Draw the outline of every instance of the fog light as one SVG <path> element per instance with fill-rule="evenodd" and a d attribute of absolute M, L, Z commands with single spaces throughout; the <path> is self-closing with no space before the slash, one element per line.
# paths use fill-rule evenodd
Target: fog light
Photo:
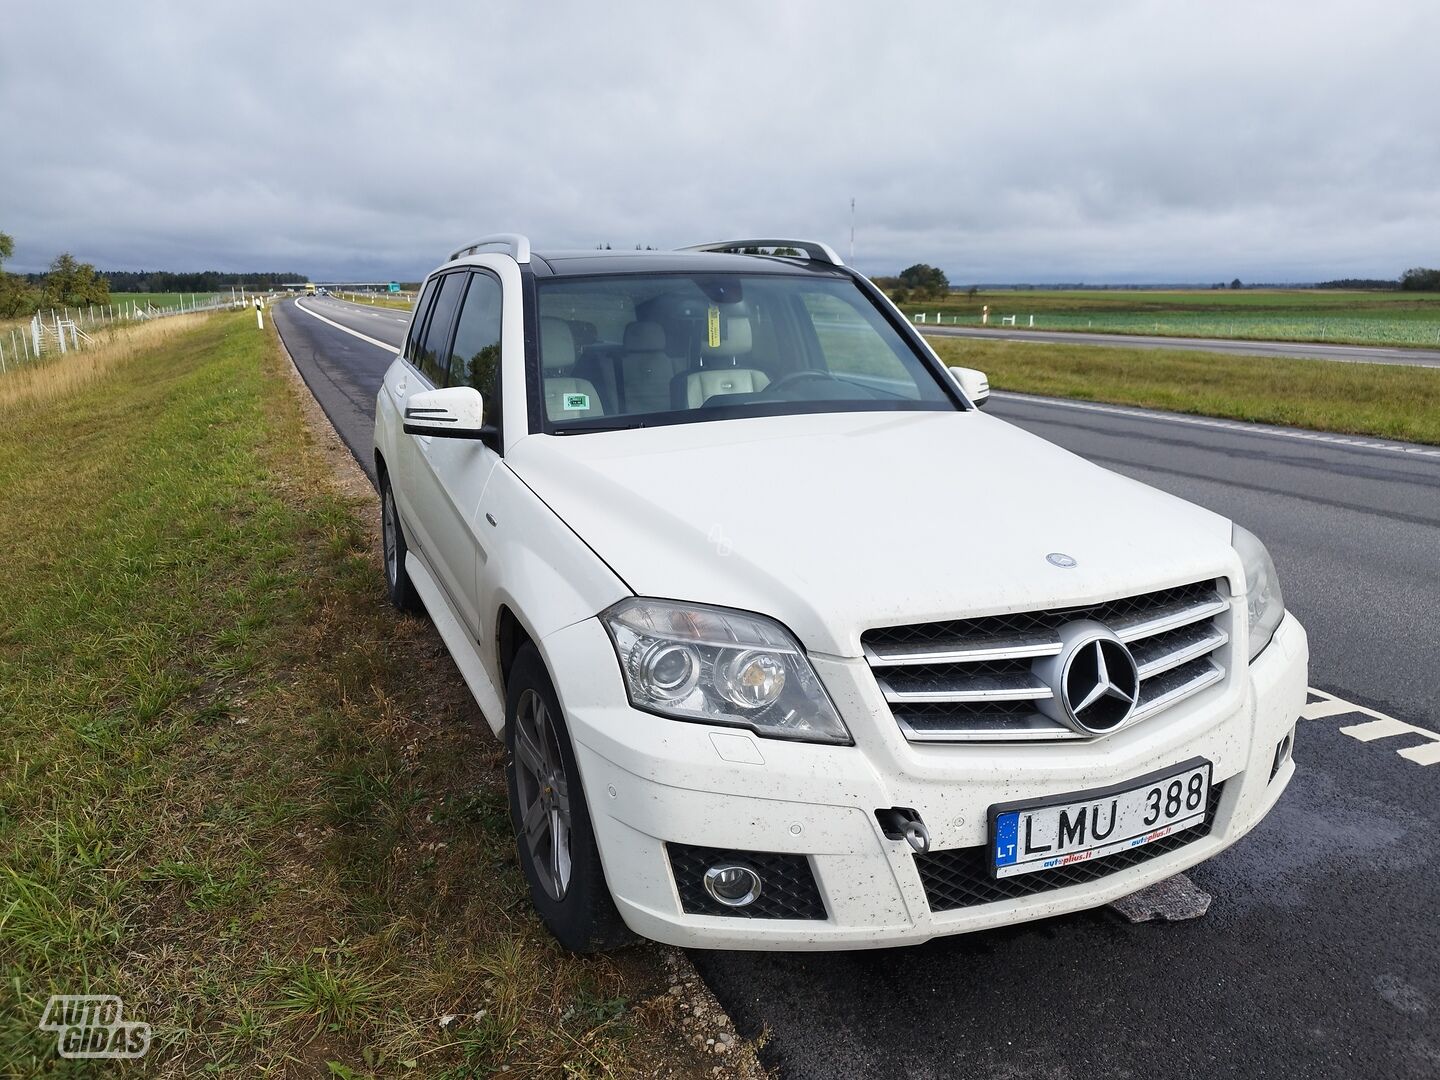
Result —
<path fill-rule="evenodd" d="M 754 902 L 761 894 L 762 884 L 758 874 L 747 866 L 731 863 L 718 863 L 709 867 L 704 874 L 703 883 L 708 894 L 719 903 L 731 907 L 742 907 Z"/>

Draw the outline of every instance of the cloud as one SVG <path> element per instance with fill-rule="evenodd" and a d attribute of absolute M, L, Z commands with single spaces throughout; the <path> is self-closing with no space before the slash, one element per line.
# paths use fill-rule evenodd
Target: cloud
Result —
<path fill-rule="evenodd" d="M 10 13 L 0 51 L 0 227 L 18 241 L 14 269 L 40 269 L 60 249 L 109 268 L 293 269 L 323 277 L 416 278 L 461 242 L 490 231 L 525 230 L 540 247 L 682 243 L 753 232 L 816 236 L 848 250 L 851 197 L 856 199 L 856 264 L 875 274 L 921 260 L 941 264 L 956 281 L 1301 280 L 1357 274 L 1393 277 L 1409 265 L 1440 262 L 1440 108 L 1429 51 L 1440 36 L 1440 11 L 1422 0 L 1387 5 L 1382 19 L 1361 3 L 1139 2 L 883 6 L 846 2 L 771 4 L 737 0 L 718 8 L 659 3 L 369 6 L 295 5 L 265 17 L 182 4 L 65 13 L 30 4 Z"/>

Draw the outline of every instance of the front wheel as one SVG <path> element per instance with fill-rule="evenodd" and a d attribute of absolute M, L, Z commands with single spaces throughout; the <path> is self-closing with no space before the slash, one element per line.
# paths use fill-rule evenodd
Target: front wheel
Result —
<path fill-rule="evenodd" d="M 405 568 L 405 559 L 408 550 L 388 476 L 382 472 L 380 479 L 382 542 L 382 553 L 387 591 L 391 602 L 399 611 L 417 614 L 424 611 L 424 606 Z"/>
<path fill-rule="evenodd" d="M 520 860 L 534 906 L 547 928 L 565 948 L 580 953 L 604 951 L 624 945 L 633 937 L 615 909 L 604 875 L 572 746 L 557 697 L 538 651 L 527 643 L 516 656 L 508 679 L 506 710 L 507 777 L 511 814 Z"/>

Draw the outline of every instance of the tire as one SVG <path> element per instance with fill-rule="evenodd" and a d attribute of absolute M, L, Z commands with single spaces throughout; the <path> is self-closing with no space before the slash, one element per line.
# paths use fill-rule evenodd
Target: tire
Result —
<path fill-rule="evenodd" d="M 536 648 L 527 642 L 515 657 L 507 683 L 506 718 L 506 779 L 518 855 L 534 905 L 544 925 L 563 947 L 578 954 L 613 950 L 634 939 L 614 906 L 604 874 L 572 745 L 552 683 Z"/>
<path fill-rule="evenodd" d="M 413 614 L 424 613 L 424 606 L 405 568 L 405 559 L 408 549 L 387 473 L 381 472 L 380 477 L 382 551 L 382 563 L 389 599 L 398 611 Z"/>

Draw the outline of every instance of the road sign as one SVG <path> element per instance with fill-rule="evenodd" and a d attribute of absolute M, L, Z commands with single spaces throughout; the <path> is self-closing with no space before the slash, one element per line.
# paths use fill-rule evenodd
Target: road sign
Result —
<path fill-rule="evenodd" d="M 400 283 L 391 281 L 388 285 L 388 293 L 399 293 L 401 290 Z"/>

